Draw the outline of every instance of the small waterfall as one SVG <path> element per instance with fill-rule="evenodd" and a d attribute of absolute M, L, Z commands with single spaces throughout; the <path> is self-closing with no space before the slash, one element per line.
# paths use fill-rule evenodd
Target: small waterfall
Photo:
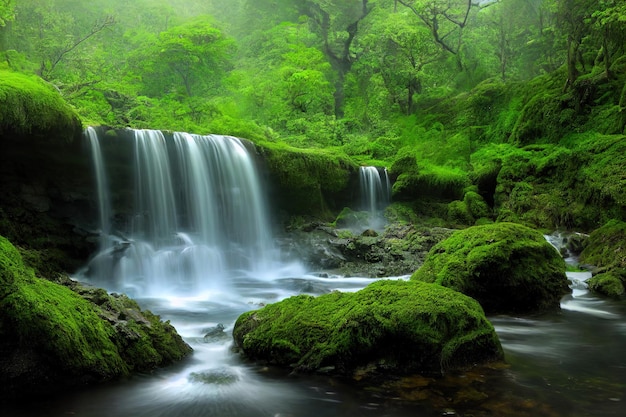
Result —
<path fill-rule="evenodd" d="M 134 130 L 131 139 L 133 143 L 132 178 L 125 178 L 123 184 L 132 185 L 134 206 L 110 237 L 110 245 L 102 247 L 86 268 L 85 276 L 96 284 L 113 291 L 129 292 L 133 295 L 190 294 L 229 286 L 228 278 L 233 275 L 247 274 L 258 277 L 270 270 L 275 259 L 268 213 L 255 163 L 242 141 L 233 137 L 213 135 L 204 136 L 178 132 L 167 137 L 159 130 Z M 111 209 L 103 160 L 99 153 L 101 139 L 91 127 L 87 132 L 90 140 L 97 182 L 99 205 L 99 216 L 103 231 L 110 230 Z"/>
<path fill-rule="evenodd" d="M 391 186 L 388 174 L 386 169 L 372 166 L 361 166 L 359 172 L 360 193 L 361 201 L 360 209 L 368 212 L 368 227 L 374 229 L 383 227 L 385 223 L 384 215 L 384 209 L 389 205 L 391 198 Z"/>
<path fill-rule="evenodd" d="M 93 127 L 88 127 L 85 132 L 89 145 L 93 166 L 95 180 L 98 193 L 97 197 L 99 218 L 100 234 L 100 250 L 107 250 L 108 240 L 106 237 L 110 232 L 110 225 L 111 211 L 109 193 L 105 168 L 97 132 Z"/>

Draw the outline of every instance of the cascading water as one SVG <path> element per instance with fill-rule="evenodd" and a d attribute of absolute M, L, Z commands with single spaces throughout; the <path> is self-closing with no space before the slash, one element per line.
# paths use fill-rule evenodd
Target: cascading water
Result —
<path fill-rule="evenodd" d="M 383 212 L 391 200 L 391 186 L 388 174 L 386 169 L 372 166 L 362 166 L 359 170 L 360 196 L 361 200 L 360 209 L 368 212 L 368 228 L 377 229 L 383 227 L 385 223 Z"/>
<path fill-rule="evenodd" d="M 97 132 L 93 127 L 87 127 L 85 134 L 89 143 L 93 165 L 94 173 L 98 194 L 98 205 L 100 232 L 101 237 L 106 236 L 110 230 L 110 220 L 111 214 L 109 190 L 106 178 L 106 174 Z M 100 250 L 107 250 L 107 244 L 105 239 L 100 239 Z"/>
<path fill-rule="evenodd" d="M 128 178 L 126 182 L 134 185 L 132 191 L 135 200 L 131 215 L 120 230 L 115 230 L 110 238 L 106 238 L 111 222 L 110 196 L 105 175 L 106 158 L 100 154 L 100 141 L 94 129 L 87 129 L 96 173 L 101 229 L 107 242 L 88 265 L 85 275 L 96 284 L 111 290 L 128 292 L 134 295 L 195 294 L 204 290 L 211 290 L 228 285 L 228 276 L 246 274 L 258 277 L 271 268 L 274 260 L 274 253 L 266 205 L 255 163 L 242 141 L 233 137 L 213 135 L 204 136 L 185 133 L 174 133 L 172 137 L 167 137 L 159 130 L 134 130 L 132 135 L 134 158 L 133 179 Z"/>

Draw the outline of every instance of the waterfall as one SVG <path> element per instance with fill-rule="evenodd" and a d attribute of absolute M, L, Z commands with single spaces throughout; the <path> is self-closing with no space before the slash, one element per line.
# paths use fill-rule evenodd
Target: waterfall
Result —
<path fill-rule="evenodd" d="M 85 132 L 88 142 L 93 163 L 94 176 L 96 183 L 99 219 L 100 233 L 100 250 L 106 249 L 107 243 L 106 237 L 110 230 L 110 221 L 111 213 L 109 191 L 106 177 L 106 173 L 103 160 L 97 132 L 93 127 L 88 127 Z"/>
<path fill-rule="evenodd" d="M 391 186 L 388 174 L 386 169 L 372 166 L 362 166 L 359 170 L 360 196 L 361 200 L 360 209 L 368 213 L 368 227 L 374 229 L 383 227 L 385 223 L 383 212 L 391 200 Z"/>
<path fill-rule="evenodd" d="M 275 260 L 267 206 L 255 161 L 242 141 L 234 137 L 214 135 L 204 136 L 178 132 L 167 136 L 161 131 L 149 130 L 134 130 L 128 140 L 132 140 L 132 166 L 125 179 L 116 181 L 130 187 L 134 200 L 132 207 L 119 209 L 118 217 L 124 212 L 125 220 L 115 222 L 116 230 L 112 231 L 108 247 L 103 247 L 88 265 L 84 274 L 87 279 L 109 290 L 128 292 L 134 295 L 189 294 L 229 286 L 228 277 L 235 275 L 261 276 L 270 269 Z M 100 142 L 110 138 L 99 138 L 94 129 L 88 129 L 96 178 L 96 182 L 101 229 L 105 232 L 111 229 L 110 195 L 115 195 L 117 190 L 109 190 L 103 167 L 108 155 L 100 156 Z"/>

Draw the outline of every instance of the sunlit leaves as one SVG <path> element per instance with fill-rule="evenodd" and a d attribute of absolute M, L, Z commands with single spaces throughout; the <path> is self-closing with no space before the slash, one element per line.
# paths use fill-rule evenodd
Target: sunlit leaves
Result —
<path fill-rule="evenodd" d="M 8 21 L 12 21 L 15 17 L 14 12 L 14 7 L 15 5 L 14 0 L 0 0 L 0 27 L 5 26 Z"/>

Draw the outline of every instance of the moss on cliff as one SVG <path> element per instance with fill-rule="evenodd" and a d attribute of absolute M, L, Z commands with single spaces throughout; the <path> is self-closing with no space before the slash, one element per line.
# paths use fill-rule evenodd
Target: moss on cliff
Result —
<path fill-rule="evenodd" d="M 565 263 L 561 256 L 545 239 L 541 233 L 521 225 L 510 223 L 500 223 L 473 227 L 458 231 L 431 249 L 421 268 L 412 275 L 411 279 L 435 283 L 452 288 L 478 300 L 488 314 L 505 313 L 531 313 L 558 309 L 561 297 L 570 291 L 565 273 Z"/>
<path fill-rule="evenodd" d="M 37 77 L 4 70 L 0 70 L 0 135 L 12 133 L 21 134 L 37 134 L 57 137 L 74 138 L 81 130 L 81 123 L 75 111 L 67 104 L 53 87 Z"/>
<path fill-rule="evenodd" d="M 343 206 L 342 195 L 348 187 L 351 176 L 357 170 L 357 166 L 345 155 L 326 150 L 312 149 L 307 150 L 290 147 L 286 145 L 270 143 L 263 143 L 259 145 L 266 162 L 272 182 L 276 187 L 277 198 L 279 206 L 291 214 L 302 214 L 319 215 L 330 220 L 333 216 L 331 210 L 339 211 Z"/>
<path fill-rule="evenodd" d="M 450 369 L 470 366 L 476 363 L 502 359 L 502 352 L 499 341 L 491 324 L 487 321 L 481 308 L 474 300 L 459 293 L 436 285 L 416 282 L 381 280 L 355 293 L 336 292 L 316 297 L 303 295 L 290 298 L 255 311 L 245 313 L 238 318 L 233 333 L 236 343 L 248 357 L 284 366 L 294 366 L 299 370 L 312 371 L 331 366 L 337 373 L 348 375 L 359 367 L 376 365 L 379 371 L 395 374 L 410 372 L 440 373 Z"/>

